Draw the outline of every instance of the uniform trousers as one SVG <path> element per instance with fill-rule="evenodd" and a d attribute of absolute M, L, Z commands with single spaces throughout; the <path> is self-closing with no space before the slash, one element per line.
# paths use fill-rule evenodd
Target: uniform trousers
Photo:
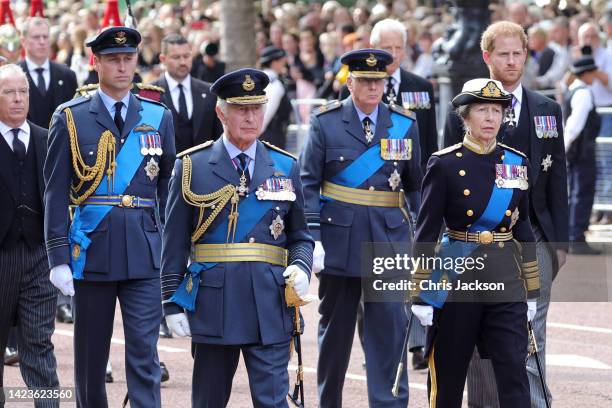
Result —
<path fill-rule="evenodd" d="M 54 321 L 57 296 L 57 291 L 49 280 L 49 271 L 46 251 L 43 244 L 31 250 L 23 241 L 19 241 L 13 247 L 0 249 L 0 349 L 4 353 L 10 328 L 16 323 L 20 333 L 18 337 L 18 347 L 20 355 L 20 371 L 26 385 L 31 388 L 53 388 L 60 387 L 56 371 L 56 361 L 51 337 L 55 327 Z M 35 402 L 35 407 L 59 407 L 58 401 L 41 400 Z M 4 365 L 0 364 L 0 388 L 3 384 L 3 375 Z M 0 406 L 4 406 L 3 393 L 0 392 Z"/>
<path fill-rule="evenodd" d="M 218 408 L 227 406 L 230 398 L 233 378 L 235 374 L 241 352 L 246 365 L 253 408 L 284 408 L 288 406 L 287 399 L 289 388 L 289 378 L 287 368 L 290 356 L 290 341 L 268 345 L 219 345 L 200 343 L 192 343 L 192 352 L 194 359 L 194 365 L 192 383 L 192 408 Z"/>
<path fill-rule="evenodd" d="M 362 293 L 361 278 L 339 276 L 322 273 L 318 275 L 319 280 L 320 316 L 318 337 L 319 349 L 319 358 L 317 372 L 317 379 L 320 408 L 342 408 L 342 391 L 346 372 L 348 367 L 355 330 L 358 308 Z M 390 392 L 394 382 L 398 363 L 401 355 L 407 321 L 403 302 L 364 302 L 363 332 L 364 336 L 363 345 L 366 362 L 369 407 L 406 407 L 408 403 L 408 378 L 405 369 L 400 382 L 399 396 L 395 398 Z M 404 368 L 407 360 L 404 354 Z"/>
<path fill-rule="evenodd" d="M 540 296 L 537 300 L 537 309 L 536 314 L 531 323 L 534 331 L 544 374 L 546 370 L 545 357 L 546 347 L 546 321 L 550 300 L 552 281 L 552 261 L 551 256 L 552 252 L 549 244 L 543 240 L 543 236 L 538 227 L 533 227 L 537 242 L 536 249 L 540 275 Z M 475 408 L 494 408 L 499 407 L 496 384 L 493 380 L 493 368 L 490 360 L 481 358 L 475 350 L 468 372 L 468 406 Z M 527 361 L 527 370 L 530 388 L 531 404 L 532 408 L 545 408 L 546 404 L 537 367 L 535 356 L 530 356 Z M 550 402 L 552 397 L 548 387 L 546 391 Z"/>
<path fill-rule="evenodd" d="M 119 299 L 122 315 L 125 344 L 126 377 L 130 406 L 134 408 L 155 408 L 161 406 L 160 389 L 161 374 L 157 352 L 157 345 L 161 315 L 161 291 L 159 278 L 103 282 L 75 280 L 74 313 L 75 382 L 76 388 L 77 406 L 84 408 L 108 407 L 105 385 L 105 377 L 116 307 L 116 299 Z"/>
<path fill-rule="evenodd" d="M 500 407 L 505 408 L 530 408 L 529 384 L 525 363 L 527 344 L 527 331 L 526 302 L 496 303 L 472 302 L 446 302 L 442 309 L 435 309 L 433 326 L 429 333 L 428 347 L 429 353 L 429 368 L 428 387 L 430 408 L 458 408 L 462 406 L 463 393 L 468 367 L 476 344 L 481 350 L 486 350 L 491 359 L 493 370 L 492 376 L 500 393 Z"/>

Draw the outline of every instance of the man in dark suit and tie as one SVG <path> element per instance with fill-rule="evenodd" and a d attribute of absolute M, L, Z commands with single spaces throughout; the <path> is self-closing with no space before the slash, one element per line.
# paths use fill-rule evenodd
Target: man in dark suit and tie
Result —
<path fill-rule="evenodd" d="M 22 25 L 22 43 L 27 57 L 19 64 L 27 75 L 30 89 L 30 109 L 28 115 L 28 119 L 36 124 L 45 128 L 49 127 L 50 119 L 56 107 L 72 98 L 77 88 L 77 82 L 75 73 L 65 66 L 49 60 L 50 51 L 49 28 L 49 23 L 47 19 L 39 17 L 28 17 Z"/>
<path fill-rule="evenodd" d="M 526 154 L 531 163 L 530 190 L 530 219 L 537 242 L 536 246 L 540 277 L 540 296 L 537 301 L 537 312 L 532 322 L 540 356 L 545 370 L 546 321 L 553 278 L 564 263 L 568 248 L 568 207 L 567 174 L 561 112 L 560 106 L 552 100 L 522 86 L 521 80 L 527 56 L 527 38 L 521 26 L 505 21 L 491 24 L 483 34 L 481 44 L 483 58 L 489 69 L 491 78 L 501 81 L 506 91 L 512 94 L 512 104 L 497 137 L 499 141 Z M 489 360 L 481 359 L 475 356 L 468 372 L 468 401 L 470 407 L 496 407 L 498 403 L 492 365 Z M 537 408 L 546 406 L 545 398 L 550 396 L 543 393 L 533 355 L 527 361 L 532 406 Z M 461 142 L 464 134 L 463 127 L 457 114 L 451 110 L 447 118 L 444 134 L 445 145 L 449 146 Z"/>
<path fill-rule="evenodd" d="M 54 330 L 54 320 L 57 292 L 48 279 L 49 271 L 43 233 L 43 194 L 44 190 L 43 167 L 47 149 L 47 131 L 26 120 L 29 102 L 28 80 L 19 66 L 12 64 L 0 67 L 0 292 L 0 350 L 5 350 L 9 329 L 16 323 L 19 329 L 18 344 L 20 355 L 20 368 L 25 384 L 32 388 L 55 388 L 59 386 L 51 336 Z M 0 364 L 0 388 L 3 383 L 3 365 Z M 0 391 L 0 406 L 4 406 L 2 393 Z M 57 401 L 43 406 L 59 406 Z"/>
<path fill-rule="evenodd" d="M 153 83 L 165 90 L 160 99 L 172 112 L 176 138 L 175 143 L 176 151 L 179 152 L 207 141 L 217 139 L 223 132 L 222 126 L 215 112 L 216 96 L 210 92 L 210 85 L 191 76 L 190 72 L 192 68 L 191 47 L 185 38 L 178 34 L 171 34 L 162 39 L 162 52 L 159 58 L 166 68 L 166 72 Z"/>

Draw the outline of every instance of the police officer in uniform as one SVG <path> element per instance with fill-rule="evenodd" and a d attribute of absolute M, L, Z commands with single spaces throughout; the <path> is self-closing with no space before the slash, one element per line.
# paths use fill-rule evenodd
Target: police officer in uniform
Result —
<path fill-rule="evenodd" d="M 592 56 L 588 55 L 573 61 L 570 71 L 577 77 L 568 88 L 569 94 L 563 106 L 565 125 L 565 146 L 568 168 L 569 194 L 570 252 L 574 254 L 593 255 L 599 255 L 600 251 L 586 243 L 584 234 L 588 227 L 594 199 L 597 176 L 597 168 L 595 158 L 596 138 L 600 132 L 602 120 L 597 112 L 591 87 L 595 79 L 595 72 L 598 68 Z"/>
<path fill-rule="evenodd" d="M 257 140 L 261 133 L 266 100 L 265 89 L 269 81 L 266 73 L 253 69 L 242 69 L 224 75 L 212 85 L 211 90 L 218 98 L 216 112 L 224 127 L 224 134 L 214 142 L 209 141 L 180 153 L 171 180 L 163 242 L 162 263 L 162 295 L 165 316 L 172 331 L 179 336 L 191 335 L 194 361 L 191 404 L 195 407 L 226 407 L 230 397 L 233 379 L 241 352 L 249 375 L 252 402 L 254 407 L 286 407 L 289 382 L 287 367 L 289 361 L 294 309 L 286 306 L 285 285 L 291 286 L 300 298 L 306 298 L 312 265 L 313 242 L 305 222 L 303 197 L 298 163 L 294 157 L 272 145 Z"/>
<path fill-rule="evenodd" d="M 95 93 L 77 98 L 58 107 L 53 117 L 49 138 L 49 152 L 44 171 L 46 184 L 45 199 L 45 231 L 52 283 L 65 294 L 74 294 L 75 330 L 74 336 L 76 393 L 78 406 L 105 407 L 107 403 L 104 381 L 117 298 L 121 306 L 126 344 L 126 372 L 129 400 L 132 407 L 160 407 L 160 370 L 156 347 L 161 316 L 159 271 L 161 250 L 160 226 L 156 220 L 155 211 L 159 211 L 163 219 L 170 175 L 175 157 L 173 128 L 171 114 L 163 105 L 134 95 L 130 91 L 136 65 L 137 47 L 142 37 L 137 31 L 126 27 L 111 27 L 87 42 L 94 55 L 94 65 L 99 75 L 100 87 Z M 72 217 L 68 214 L 68 205 L 73 206 Z"/>
<path fill-rule="evenodd" d="M 363 243 L 374 242 L 407 243 L 410 235 L 406 202 L 407 194 L 418 191 L 422 179 L 418 133 L 414 115 L 398 106 L 382 104 L 386 67 L 392 60 L 391 54 L 382 50 L 362 49 L 346 53 L 340 60 L 349 67 L 350 74 L 347 82 L 351 95 L 343 101 L 334 101 L 316 110 L 311 119 L 311 132 L 301 160 L 307 220 L 313 229 L 320 230 L 320 240 L 315 243 L 314 270 L 322 270 L 319 275 L 320 314 L 319 333 L 318 391 L 321 407 L 341 407 L 343 382 L 348 365 L 362 289 L 360 257 Z M 408 402 L 407 376 L 404 371 L 398 399 L 390 394 L 397 366 L 397 359 L 401 354 L 406 318 L 403 302 L 372 302 L 364 300 L 364 348 L 366 360 L 369 402 L 371 406 L 406 407 Z"/>
<path fill-rule="evenodd" d="M 282 148 L 285 148 L 287 135 L 287 128 L 289 124 L 292 109 L 284 79 L 287 73 L 287 63 L 286 52 L 282 49 L 272 45 L 264 48 L 261 53 L 259 62 L 263 71 L 267 74 L 270 79 L 270 83 L 266 90 L 266 94 L 268 98 L 268 103 L 264 117 L 264 130 L 260 139 L 265 140 Z"/>
<path fill-rule="evenodd" d="M 413 312 L 424 325 L 433 325 L 428 332 L 427 350 L 429 357 L 429 402 L 431 407 L 458 408 L 462 406 L 463 392 L 469 363 L 476 344 L 483 355 L 492 359 L 501 407 L 526 408 L 531 406 L 529 385 L 525 363 L 528 343 L 527 321 L 535 315 L 539 284 L 539 277 L 533 233 L 529 219 L 528 191 L 530 174 L 529 162 L 523 153 L 496 142 L 496 136 L 502 121 L 504 109 L 510 105 L 511 95 L 504 91 L 500 81 L 483 78 L 466 81 L 461 92 L 452 101 L 464 123 L 466 130 L 463 142 L 434 153 L 429 161 L 422 189 L 422 206 L 418 216 L 415 240 L 415 253 L 423 254 L 425 259 L 452 259 L 462 260 L 447 268 L 427 262 L 413 275 Z M 459 283 L 479 283 L 489 285 L 483 289 L 459 287 Z M 440 229 L 444 223 L 447 229 L 436 252 L 435 248 Z M 452 288 L 433 285 L 448 282 Z M 501 283 L 504 287 L 491 287 Z"/>

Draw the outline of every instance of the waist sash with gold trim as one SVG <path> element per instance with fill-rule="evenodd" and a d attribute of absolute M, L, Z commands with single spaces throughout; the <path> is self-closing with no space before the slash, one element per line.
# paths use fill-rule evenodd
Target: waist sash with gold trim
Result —
<path fill-rule="evenodd" d="M 403 208 L 405 203 L 405 196 L 403 192 L 398 192 L 380 191 L 361 189 L 346 187 L 327 181 L 322 184 L 322 196 L 337 201 L 359 205 L 369 206 Z"/>
<path fill-rule="evenodd" d="M 230 243 L 226 244 L 195 244 L 193 260 L 196 262 L 212 262 L 216 263 L 225 262 L 263 262 L 286 267 L 288 259 L 288 251 L 284 248 L 272 245 L 257 243 Z"/>

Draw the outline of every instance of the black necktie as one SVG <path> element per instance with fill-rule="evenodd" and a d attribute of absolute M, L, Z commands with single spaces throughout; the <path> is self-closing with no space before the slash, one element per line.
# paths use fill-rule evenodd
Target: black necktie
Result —
<path fill-rule="evenodd" d="M 12 132 L 14 137 L 12 145 L 14 154 L 19 161 L 23 161 L 25 160 L 26 152 L 26 147 L 24 143 L 18 138 L 20 130 L 21 129 L 17 128 L 15 129 L 11 129 Z"/>
<path fill-rule="evenodd" d="M 393 83 L 393 77 L 388 77 L 387 80 L 387 84 L 386 91 L 385 95 L 387 100 L 387 103 L 395 103 L 395 93 Z"/>
<path fill-rule="evenodd" d="M 123 106 L 123 102 L 116 102 L 114 106 L 115 106 L 115 110 L 114 121 L 118 129 L 120 134 L 121 134 L 123 130 L 124 122 L 122 117 L 121 112 Z"/>
<path fill-rule="evenodd" d="M 239 161 L 238 172 L 240 177 L 244 173 L 246 180 L 246 185 L 247 187 L 250 183 L 250 175 L 248 167 L 248 156 L 244 153 L 240 153 L 237 157 Z"/>
<path fill-rule="evenodd" d="M 35 69 L 37 73 L 37 87 L 42 95 L 45 96 L 46 92 L 46 86 L 44 76 L 43 77 L 44 68 L 40 67 Z"/>
<path fill-rule="evenodd" d="M 178 104 L 179 110 L 178 114 L 181 119 L 185 122 L 189 120 L 188 111 L 186 101 L 186 99 L 182 84 L 178 84 L 179 92 L 179 99 Z"/>

